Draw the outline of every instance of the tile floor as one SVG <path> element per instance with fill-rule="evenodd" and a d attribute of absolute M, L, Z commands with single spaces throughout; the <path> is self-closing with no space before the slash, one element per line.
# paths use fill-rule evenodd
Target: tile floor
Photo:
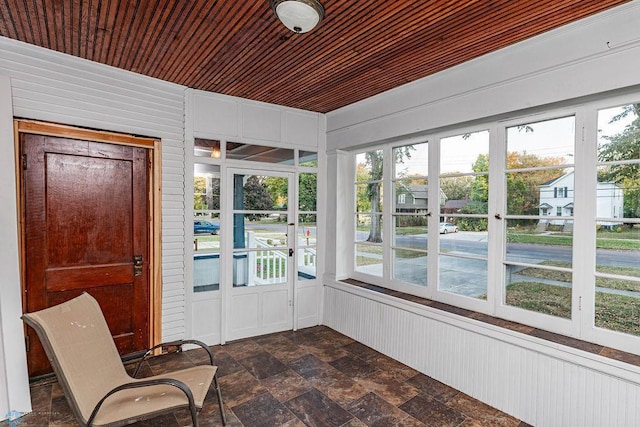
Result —
<path fill-rule="evenodd" d="M 526 424 L 408 367 L 326 327 L 319 326 L 295 332 L 283 332 L 212 347 L 215 357 L 229 425 L 234 426 L 480 426 L 526 426 Z M 31 386 L 34 412 L 12 423 L 0 422 L 0 426 L 75 426 L 76 424 L 59 386 L 55 381 Z M 154 357 L 145 364 L 141 377 L 194 365 L 206 359 L 206 353 L 200 349 Z M 217 400 L 212 388 L 199 415 L 200 426 L 212 426 L 221 424 Z M 139 426 L 184 426 L 190 423 L 189 412 L 183 410 L 137 424 Z"/>

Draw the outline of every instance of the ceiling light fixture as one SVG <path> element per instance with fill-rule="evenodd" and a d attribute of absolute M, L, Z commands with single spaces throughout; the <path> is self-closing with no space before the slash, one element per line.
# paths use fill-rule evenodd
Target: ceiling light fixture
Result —
<path fill-rule="evenodd" d="M 305 33 L 313 29 L 324 17 L 324 9 L 318 0 L 271 0 L 271 8 L 283 24 L 292 31 L 298 33 Z"/>

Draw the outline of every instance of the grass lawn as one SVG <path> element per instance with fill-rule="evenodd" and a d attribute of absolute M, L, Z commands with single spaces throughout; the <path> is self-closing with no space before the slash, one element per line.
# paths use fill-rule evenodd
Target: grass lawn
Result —
<path fill-rule="evenodd" d="M 562 287 L 532 282 L 520 282 L 507 286 L 506 298 L 507 304 L 533 311 L 570 319 L 571 311 L 571 288 Z M 595 326 L 607 329 L 640 336 L 640 298 L 597 292 L 595 306 Z"/>
<path fill-rule="evenodd" d="M 629 250 L 640 250 L 640 229 L 625 229 L 621 232 L 601 231 L 597 232 L 596 241 L 596 247 L 600 249 Z M 541 233 L 528 230 L 523 230 L 509 229 L 507 237 L 509 243 L 520 243 L 571 246 L 573 242 L 573 235 L 570 233 L 564 233 L 560 232 L 554 233 Z"/>
<path fill-rule="evenodd" d="M 551 270 L 547 270 L 535 268 L 526 268 L 518 272 L 518 274 L 536 278 L 540 278 L 569 283 L 572 281 L 571 273 Z M 598 277 L 596 283 L 597 287 L 621 290 L 627 291 L 640 292 L 640 283 L 626 280 L 622 280 Z M 598 272 L 610 274 L 621 275 L 640 278 L 640 268 L 605 266 L 597 266 Z M 570 268 L 571 264 L 567 262 L 557 261 L 543 261 L 539 265 L 545 265 Z"/>

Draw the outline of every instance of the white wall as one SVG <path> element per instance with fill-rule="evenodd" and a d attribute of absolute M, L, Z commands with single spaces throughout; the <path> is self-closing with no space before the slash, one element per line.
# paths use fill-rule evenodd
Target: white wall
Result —
<path fill-rule="evenodd" d="M 185 333 L 184 280 L 184 88 L 179 86 L 0 37 L 0 74 L 10 78 L 13 116 L 17 117 L 57 122 L 66 124 L 160 138 L 162 142 L 162 237 L 163 309 L 162 326 L 164 339 L 183 338 Z M 6 111 L 0 114 L 0 168 L 2 172 L 2 202 L 0 206 L 0 219 L 3 246 L 0 252 L 0 265 L 3 278 L 0 282 L 2 337 L 0 349 L 4 349 L 4 363 L 0 365 L 0 389 L 8 385 L 9 396 L 22 396 L 29 391 L 26 377 L 17 384 L 4 382 L 21 371 L 13 361 L 24 358 L 22 327 L 18 327 L 21 303 L 19 281 L 12 277 L 18 266 L 14 242 L 17 229 L 15 202 L 15 177 L 12 123 L 6 124 Z M 2 87 L 1 97 L 10 96 L 5 82 Z M 9 409 L 23 410 L 18 405 Z M 0 411 L 3 417 L 7 411 Z"/>
<path fill-rule="evenodd" d="M 339 251 L 341 237 L 352 235 L 348 225 L 337 221 L 336 238 L 332 237 L 325 279 L 325 324 L 468 394 L 536 426 L 640 425 L 640 368 L 453 315 L 439 313 L 427 308 L 340 284 L 333 279 L 344 277 L 345 266 Z M 426 78 L 327 114 L 327 145 L 329 150 L 347 150 L 355 147 L 416 136 L 449 126 L 492 118 L 516 117 L 546 105 L 579 102 L 579 98 L 637 91 L 640 85 L 640 0 L 630 3 L 520 43 Z M 336 191 L 329 203 L 338 209 L 351 180 L 330 177 L 330 184 Z M 328 166 L 331 172 L 345 167 L 341 155 L 331 155 Z M 330 215 L 340 219 L 341 213 Z"/>
<path fill-rule="evenodd" d="M 27 384 L 28 378 L 25 352 L 14 349 L 24 350 L 23 328 L 21 319 L 21 294 L 18 252 L 18 235 L 15 160 L 13 137 L 13 118 L 11 98 L 11 83 L 8 77 L 0 76 L 0 180 L 3 184 L 0 188 L 0 221 L 0 269 L 2 276 L 0 283 L 0 416 L 4 417 L 7 413 L 28 412 L 31 408 Z"/>

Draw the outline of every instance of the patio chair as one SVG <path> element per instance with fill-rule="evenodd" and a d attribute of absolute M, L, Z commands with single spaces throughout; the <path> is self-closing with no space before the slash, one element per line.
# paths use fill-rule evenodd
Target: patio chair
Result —
<path fill-rule="evenodd" d="M 77 421 L 83 426 L 120 426 L 147 419 L 185 407 L 189 409 L 193 425 L 198 426 L 197 412 L 201 409 L 208 390 L 213 381 L 216 390 L 221 413 L 222 423 L 226 424 L 221 393 L 216 377 L 217 367 L 213 365 L 212 351 L 203 343 L 193 340 L 177 341 L 158 345 L 148 350 L 132 377 L 125 370 L 99 305 L 95 299 L 86 292 L 79 296 L 66 302 L 37 312 L 25 314 L 22 318 L 27 324 L 35 329 Z M 181 349 L 183 344 L 201 345 L 208 353 L 210 364 L 193 367 L 169 373 L 141 379 L 135 378 L 140 365 L 155 349 L 165 346 Z"/>

